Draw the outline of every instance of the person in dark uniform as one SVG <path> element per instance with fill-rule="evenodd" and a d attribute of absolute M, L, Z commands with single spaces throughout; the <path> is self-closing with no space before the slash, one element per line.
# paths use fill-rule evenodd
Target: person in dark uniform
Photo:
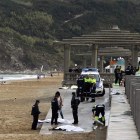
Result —
<path fill-rule="evenodd" d="M 96 88 L 96 78 L 95 80 L 94 75 L 92 75 L 91 80 L 91 102 L 95 102 L 95 98 Z"/>
<path fill-rule="evenodd" d="M 69 66 L 69 72 L 72 72 L 72 70 Z"/>
<path fill-rule="evenodd" d="M 91 83 L 91 79 L 87 73 L 86 79 L 85 77 L 84 80 L 84 87 L 83 96 L 86 97 L 87 102 L 90 96 L 90 89 Z M 84 101 L 84 98 L 83 99 Z"/>
<path fill-rule="evenodd" d="M 115 75 L 115 84 L 117 84 L 119 78 L 120 70 L 117 65 L 114 71 Z"/>
<path fill-rule="evenodd" d="M 78 85 L 77 92 L 77 97 L 81 96 L 80 97 L 81 103 L 83 100 L 83 93 L 84 81 L 84 77 L 83 79 L 82 74 L 77 80 L 77 87 Z"/>
<path fill-rule="evenodd" d="M 57 93 L 51 103 L 52 113 L 51 124 L 52 126 L 55 119 L 55 125 L 57 125 L 58 113 L 59 108 L 58 101 L 57 100 L 58 96 Z"/>
<path fill-rule="evenodd" d="M 126 70 L 125 68 L 125 75 L 131 75 L 132 72 L 130 66 L 128 66 Z M 124 82 L 124 88 L 125 86 L 125 80 Z"/>
<path fill-rule="evenodd" d="M 133 67 L 132 65 L 130 71 L 131 69 L 131 75 L 135 75 L 135 72 Z"/>
<path fill-rule="evenodd" d="M 78 124 L 78 106 L 80 103 L 80 99 L 79 101 L 78 97 L 75 97 L 75 92 L 72 92 L 72 95 L 71 106 L 73 114 L 74 122 L 71 124 Z"/>
<path fill-rule="evenodd" d="M 129 65 L 125 71 L 125 75 L 131 75 L 131 70 Z"/>
<path fill-rule="evenodd" d="M 101 112 L 102 118 L 101 118 L 101 122 L 103 122 L 105 126 L 105 118 L 104 115 L 105 115 L 105 105 L 104 104 L 101 104 L 101 105 L 100 104 L 96 105 L 93 107 L 92 111 L 94 115 L 94 112 L 95 112 L 95 118 L 96 120 L 99 120 L 99 116 Z M 96 111 L 96 112 L 95 111 Z"/>
<path fill-rule="evenodd" d="M 32 126 L 32 130 L 36 130 L 36 128 L 38 121 L 39 113 L 40 115 L 41 111 L 39 111 L 39 107 L 38 106 L 40 102 L 38 101 L 40 100 L 36 100 L 35 104 L 32 106 L 32 110 L 31 115 L 33 115 L 33 121 Z"/>

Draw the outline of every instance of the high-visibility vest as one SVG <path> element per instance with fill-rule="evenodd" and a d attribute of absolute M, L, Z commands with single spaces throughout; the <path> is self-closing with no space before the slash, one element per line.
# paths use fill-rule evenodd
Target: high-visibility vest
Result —
<path fill-rule="evenodd" d="M 120 74 L 122 71 L 122 69 L 120 69 Z"/>
<path fill-rule="evenodd" d="M 87 82 L 91 82 L 91 78 L 87 79 L 88 78 L 84 78 L 84 81 Z"/>
<path fill-rule="evenodd" d="M 91 79 L 91 83 L 96 83 L 96 79 Z"/>

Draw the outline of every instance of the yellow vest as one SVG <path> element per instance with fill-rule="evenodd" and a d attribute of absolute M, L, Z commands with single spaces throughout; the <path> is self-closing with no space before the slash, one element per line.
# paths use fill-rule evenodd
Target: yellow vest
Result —
<path fill-rule="evenodd" d="M 91 79 L 91 83 L 96 83 L 96 79 Z"/>
<path fill-rule="evenodd" d="M 120 69 L 120 74 L 122 70 L 123 69 Z"/>
<path fill-rule="evenodd" d="M 84 81 L 87 82 L 91 82 L 91 78 L 87 79 L 88 78 L 84 78 Z"/>

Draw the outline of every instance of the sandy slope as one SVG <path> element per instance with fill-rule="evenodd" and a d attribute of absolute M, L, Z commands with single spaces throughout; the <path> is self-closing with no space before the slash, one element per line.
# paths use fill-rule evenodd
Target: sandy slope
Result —
<path fill-rule="evenodd" d="M 40 100 L 39 108 L 42 112 L 39 119 L 43 120 L 44 119 L 45 119 L 47 113 L 50 107 L 50 103 L 54 94 L 57 90 L 60 86 L 61 88 L 62 75 L 53 77 L 46 78 L 42 78 L 38 83 L 36 80 L 32 80 L 18 81 L 10 82 L 4 85 L 0 85 L 0 107 L 1 111 L 0 116 L 0 140 L 30 140 L 37 140 L 35 139 L 44 140 L 58 140 L 56 139 L 63 140 L 87 140 L 94 139 L 94 132 L 87 134 L 82 134 L 64 135 L 60 134 L 52 135 L 39 135 L 40 127 L 35 131 L 31 130 L 32 119 L 31 112 L 32 105 L 33 105 L 36 99 Z M 16 101 L 15 99 L 16 96 Z"/>

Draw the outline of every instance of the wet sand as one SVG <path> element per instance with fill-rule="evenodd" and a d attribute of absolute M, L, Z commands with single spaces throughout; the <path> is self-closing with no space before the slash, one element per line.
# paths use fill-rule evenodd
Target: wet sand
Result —
<path fill-rule="evenodd" d="M 39 108 L 42 112 L 39 117 L 40 120 L 44 120 L 48 111 L 49 110 L 51 101 L 55 93 L 59 87 L 61 87 L 62 78 L 62 74 L 60 74 L 60 76 L 49 77 L 40 79 L 38 83 L 36 79 L 32 80 L 16 81 L 8 82 L 4 85 L 0 85 L 0 107 L 1 111 L 0 116 L 0 140 L 37 140 L 35 139 L 44 140 L 58 140 L 56 139 L 63 140 L 90 140 L 90 139 L 94 140 L 95 135 L 94 131 L 90 133 L 84 134 L 79 134 L 65 135 L 61 134 L 49 135 L 39 135 L 39 133 L 41 126 L 36 130 L 31 130 L 31 126 L 33 118 L 32 118 L 31 114 L 31 110 L 33 103 L 34 105 L 35 100 L 39 99 L 40 101 Z M 105 133 L 106 129 L 105 130 L 104 128 L 103 133 Z"/>

